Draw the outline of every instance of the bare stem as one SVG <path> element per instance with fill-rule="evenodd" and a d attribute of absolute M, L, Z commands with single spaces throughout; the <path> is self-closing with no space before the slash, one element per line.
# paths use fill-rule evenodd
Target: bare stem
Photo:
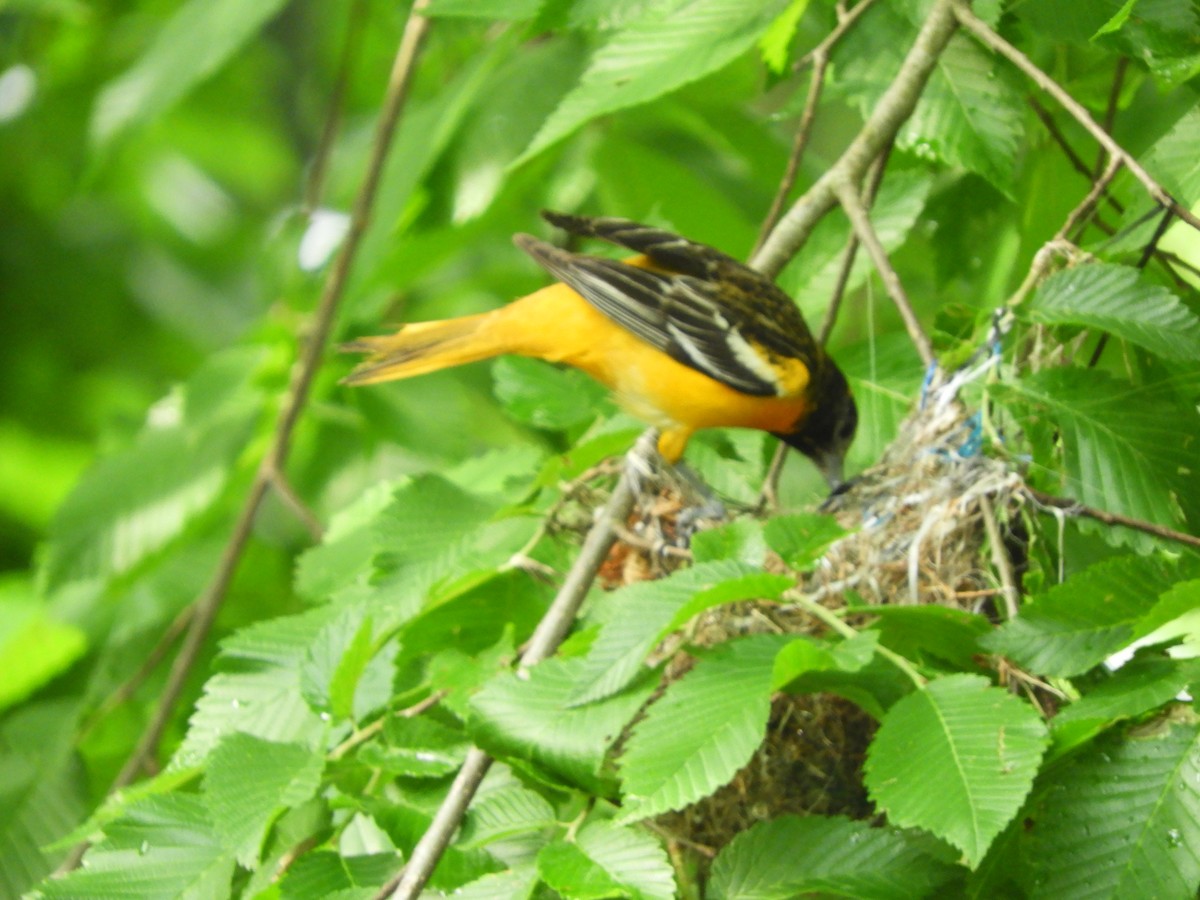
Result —
<path fill-rule="evenodd" d="M 1026 485 L 1022 490 L 1027 496 L 1041 506 L 1059 509 L 1069 516 L 1079 516 L 1093 519 L 1105 524 L 1123 526 L 1157 537 L 1200 549 L 1200 537 L 1143 520 L 1137 519 L 1087 506 L 1073 499 L 1051 495 Z"/>
<path fill-rule="evenodd" d="M 635 495 L 628 469 L 650 459 L 654 452 L 656 432 L 652 429 L 644 433 L 627 457 L 628 464 L 609 500 L 590 530 L 578 555 L 551 605 L 535 630 L 519 660 L 519 670 L 524 671 L 552 654 L 567 633 L 598 571 L 616 538 L 616 525 L 625 521 L 633 507 Z M 377 897 L 411 900 L 419 895 L 451 840 L 493 760 L 485 751 L 473 747 L 431 823 L 414 848 L 409 861 L 401 872 L 378 892 Z"/>
<path fill-rule="evenodd" d="M 398 118 L 405 101 L 415 60 L 429 22 L 419 13 L 427 0 L 416 0 L 396 55 L 372 149 L 371 158 L 353 210 L 348 236 L 325 284 L 315 315 L 312 332 L 301 352 L 268 449 L 259 466 L 212 579 L 193 605 L 195 610 L 153 717 L 137 746 L 111 787 L 114 792 L 131 783 L 154 755 L 226 595 L 251 534 L 254 521 L 275 472 L 281 471 L 288 454 L 291 438 L 305 404 L 323 354 L 351 264 L 370 217 L 370 212 Z M 77 865 L 87 847 L 84 843 L 74 849 L 66 868 Z"/>
<path fill-rule="evenodd" d="M 867 250 L 884 284 L 885 288 L 895 304 L 910 336 L 925 366 L 931 365 L 935 360 L 931 342 L 923 330 L 900 280 L 875 230 L 860 196 L 858 188 L 850 182 L 839 182 L 835 187 L 836 195 L 851 221 L 854 231 Z"/>

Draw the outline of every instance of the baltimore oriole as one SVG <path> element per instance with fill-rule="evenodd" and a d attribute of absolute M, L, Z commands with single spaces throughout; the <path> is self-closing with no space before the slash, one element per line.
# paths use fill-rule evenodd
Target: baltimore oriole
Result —
<path fill-rule="evenodd" d="M 561 281 L 486 313 L 447 320 L 407 324 L 392 336 L 364 337 L 344 345 L 342 349 L 372 354 L 343 381 L 356 386 L 409 377 L 504 354 L 516 354 L 578 367 L 611 389 L 624 409 L 659 429 L 658 450 L 668 462 L 678 462 L 692 433 L 711 426 L 765 429 L 812 459 L 834 488 L 842 481 L 844 455 L 856 432 L 857 410 L 843 374 L 815 340 L 793 301 L 767 277 L 717 250 L 665 231 L 617 218 L 592 218 L 544 212 L 547 221 L 573 234 L 607 240 L 642 254 L 622 261 L 564 251 L 523 233 L 514 242 Z"/>

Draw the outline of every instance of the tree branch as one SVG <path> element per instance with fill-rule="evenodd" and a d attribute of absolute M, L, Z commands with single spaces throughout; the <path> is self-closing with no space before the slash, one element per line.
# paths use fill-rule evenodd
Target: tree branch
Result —
<path fill-rule="evenodd" d="M 895 77 L 859 132 L 833 166 L 792 206 L 752 258 L 750 265 L 771 277 L 778 274 L 811 233 L 816 224 L 837 202 L 836 186 L 841 183 L 860 184 L 871 164 L 893 140 L 899 129 L 911 114 L 941 54 L 957 27 L 953 0 L 936 0 Z"/>
<path fill-rule="evenodd" d="M 1200 549 L 1200 537 L 1150 522 L 1090 507 L 1070 498 L 1060 497 L 1043 492 L 1026 485 L 1023 489 L 1024 493 L 1037 504 L 1061 510 L 1067 515 L 1090 518 L 1108 525 L 1118 525 L 1126 527 L 1164 539 Z"/>
<path fill-rule="evenodd" d="M 281 471 L 290 447 L 291 438 L 309 394 L 313 378 L 321 362 L 336 311 L 353 260 L 368 222 L 387 154 L 408 90 L 415 61 L 429 22 L 420 13 L 427 0 L 416 0 L 404 31 L 389 80 L 368 167 L 354 205 L 349 232 L 325 284 L 315 315 L 313 330 L 301 352 L 270 445 L 259 466 L 212 580 L 194 603 L 195 612 L 152 719 L 134 751 L 110 788 L 115 791 L 131 783 L 153 756 L 229 588 L 252 531 L 254 521 L 275 471 Z M 68 868 L 76 866 L 87 846 L 83 843 L 72 853 Z"/>
<path fill-rule="evenodd" d="M 888 292 L 899 312 L 911 339 L 926 367 L 934 363 L 935 359 L 931 342 L 923 330 L 897 274 L 875 230 L 855 184 L 843 181 L 835 185 L 836 195 L 851 221 L 854 231 L 867 250 Z"/>
<path fill-rule="evenodd" d="M 986 46 L 1006 58 L 1075 118 L 1109 154 L 1119 159 L 1157 202 L 1194 228 L 1200 230 L 1200 219 L 1180 204 L 1126 151 L 1096 122 L 1084 107 L 1018 49 L 1006 41 L 985 22 L 977 17 L 962 0 L 952 0 L 953 14 L 961 25 Z"/>
<path fill-rule="evenodd" d="M 520 658 L 518 671 L 523 672 L 553 654 L 565 636 L 616 538 L 616 526 L 625 521 L 634 505 L 635 495 L 630 470 L 645 465 L 655 452 L 656 431 L 650 429 L 644 433 L 626 457 L 627 463 L 614 491 L 585 538 L 583 546 L 551 605 L 539 623 Z M 379 898 L 417 898 L 454 835 L 493 759 L 483 750 L 472 748 L 431 823 L 414 848 L 406 866 L 375 895 Z"/>

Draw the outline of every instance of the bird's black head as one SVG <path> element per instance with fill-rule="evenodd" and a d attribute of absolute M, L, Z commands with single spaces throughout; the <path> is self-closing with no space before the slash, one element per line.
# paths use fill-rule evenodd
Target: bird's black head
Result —
<path fill-rule="evenodd" d="M 834 490 L 844 481 L 844 459 L 856 433 L 858 418 L 856 405 L 845 378 L 839 369 L 830 360 L 819 384 L 811 386 L 811 394 L 815 400 L 815 407 L 794 432 L 776 435 L 787 444 L 812 459 Z"/>

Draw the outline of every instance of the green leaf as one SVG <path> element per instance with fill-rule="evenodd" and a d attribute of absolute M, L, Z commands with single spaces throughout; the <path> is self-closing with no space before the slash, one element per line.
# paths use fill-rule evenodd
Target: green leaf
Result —
<path fill-rule="evenodd" d="M 1055 430 L 1061 435 L 1066 492 L 1085 505 L 1173 527 L 1181 523 L 1176 495 L 1191 490 L 1188 473 L 1194 465 L 1194 448 L 1200 437 L 1200 420 L 1194 410 L 1181 405 L 1165 385 L 1137 387 L 1101 371 L 1067 368 L 1049 369 L 992 390 L 993 396 L 1016 411 L 1023 411 L 1022 423 L 1048 445 Z M 1105 535 L 1144 550 L 1155 545 L 1146 535 L 1109 527 Z"/>
<path fill-rule="evenodd" d="M 386 743 L 373 742 L 366 745 L 356 754 L 358 761 L 391 774 L 407 778 L 441 778 L 455 772 L 461 767 L 468 745 L 463 734 L 425 718 L 408 719 L 391 717 L 386 720 L 385 729 Z"/>
<path fill-rule="evenodd" d="M 1055 325 L 1065 324 L 1101 329 L 1168 359 L 1186 361 L 1200 357 L 1200 319 L 1166 288 L 1143 281 L 1136 269 L 1097 262 L 1057 272 L 1041 284 L 1031 299 L 1019 309 L 1029 321 Z"/>
<path fill-rule="evenodd" d="M 1185 573 L 1196 570 L 1194 561 L 1181 569 L 1179 563 L 1158 557 L 1124 557 L 1100 562 L 1027 602 L 1017 617 L 1008 621 L 992 634 L 980 639 L 985 647 L 1008 656 L 1028 670 L 1043 675 L 1072 676 L 1088 670 L 1119 649 L 1164 623 L 1160 616 L 1150 616 L 1163 594 Z"/>
<path fill-rule="evenodd" d="M 713 864 L 711 887 L 713 900 L 784 900 L 811 895 L 853 897 L 857 900 L 891 900 L 926 896 L 956 875 L 954 867 L 931 857 L 902 832 L 894 828 L 877 828 L 841 817 L 787 816 L 757 824 L 737 836 L 722 850 Z"/>
<path fill-rule="evenodd" d="M 368 900 L 378 894 L 378 890 L 404 863 L 395 853 L 379 853 L 367 855 L 343 855 L 331 849 L 302 854 L 287 870 L 280 884 L 279 893 L 280 900 L 311 900 L 318 897 L 333 900 Z"/>
<path fill-rule="evenodd" d="M 833 516 L 814 513 L 776 516 L 767 522 L 764 532 L 767 543 L 783 560 L 788 566 L 799 571 L 805 571 L 812 567 L 824 554 L 831 544 L 849 533 L 842 527 Z"/>
<path fill-rule="evenodd" d="M 809 0 L 791 0 L 790 4 L 763 34 L 759 42 L 763 60 L 774 73 L 782 73 L 787 63 L 788 51 L 799 24 L 808 8 Z"/>
<path fill-rule="evenodd" d="M 600 772 L 608 747 L 620 737 L 621 731 L 655 688 L 649 678 L 601 701 L 584 706 L 569 705 L 582 667 L 582 660 L 549 659 L 535 666 L 524 681 L 514 673 L 503 672 L 471 699 L 471 730 L 478 744 L 494 754 L 528 760 L 592 791 L 602 791 L 606 787 Z"/>
<path fill-rule="evenodd" d="M 175 12 L 155 37 L 153 42 L 132 67 L 104 86 L 98 96 L 91 123 L 92 138 L 99 144 L 106 144 L 135 125 L 160 116 L 216 71 L 264 26 L 285 4 L 286 0 L 265 0 L 247 4 L 239 0 L 190 0 Z"/>
<path fill-rule="evenodd" d="M 572 900 L 598 900 L 626 896 L 626 891 L 605 870 L 590 859 L 576 844 L 563 841 L 556 841 L 543 847 L 537 858 L 538 871 L 542 880 L 559 895 Z"/>
<path fill-rule="evenodd" d="M 239 731 L 278 743 L 294 743 L 313 748 L 323 747 L 330 725 L 305 702 L 301 690 L 301 668 L 321 630 L 339 611 L 325 606 L 305 614 L 262 622 L 243 629 L 224 641 L 216 665 L 217 671 L 206 683 L 184 740 L 172 759 L 170 769 L 177 770 L 197 765 L 209 755 L 225 736 Z"/>
<path fill-rule="evenodd" d="M 463 849 L 481 848 L 499 840 L 511 844 L 518 837 L 532 835 L 540 847 L 546 830 L 558 824 L 555 810 L 541 795 L 525 787 L 512 775 L 506 783 L 496 784 L 496 769 L 492 769 L 472 802 L 465 825 L 456 842 Z"/>
<path fill-rule="evenodd" d="M 598 383 L 577 369 L 560 369 L 539 360 L 508 356 L 497 360 L 492 367 L 495 394 L 510 415 L 519 421 L 540 429 L 562 430 L 594 419 L 596 406 L 606 392 Z"/>
<path fill-rule="evenodd" d="M 50 540 L 44 570 L 49 592 L 72 580 L 109 577 L 126 573 L 177 538 L 192 521 L 211 508 L 221 496 L 259 417 L 257 391 L 249 384 L 262 357 L 257 351 L 235 350 L 218 355 L 192 377 L 183 390 L 158 404 L 146 427 L 131 446 L 98 462 L 87 472 L 59 510 L 50 529 Z"/>
<path fill-rule="evenodd" d="M 1025 864 L 1037 897 L 1193 897 L 1200 886 L 1200 729 L 1194 724 L 1164 724 L 1149 732 L 1106 736 L 1048 777 L 1027 816 Z"/>
<path fill-rule="evenodd" d="M 320 753 L 298 745 L 273 742 L 242 733 L 235 733 L 224 738 L 209 757 L 203 788 L 203 796 L 214 826 L 224 845 L 235 853 L 240 864 L 250 870 L 256 866 L 267 829 L 281 813 L 310 799 L 319 787 L 324 761 Z"/>
<path fill-rule="evenodd" d="M 511 870 L 485 875 L 454 890 L 455 900 L 529 900 L 539 880 L 536 868 L 529 865 L 520 865 Z"/>
<path fill-rule="evenodd" d="M 865 631 L 848 640 L 822 641 L 806 636 L 798 636 L 781 650 L 776 659 L 772 682 L 774 687 L 792 694 L 825 692 L 838 695 L 857 705 L 875 719 L 882 719 L 887 708 L 911 690 L 911 684 L 904 679 L 897 679 L 894 665 L 879 658 L 875 652 L 879 637 L 877 632 Z"/>
<path fill-rule="evenodd" d="M 0 711 L 12 706 L 69 668 L 85 651 L 87 642 L 85 634 L 79 628 L 57 621 L 36 597 L 32 583 L 26 579 L 8 578 L 0 582 Z"/>
<path fill-rule="evenodd" d="M 766 546 L 761 523 L 748 518 L 740 518 L 713 528 L 701 530 L 692 536 L 690 545 L 695 563 L 725 560 L 732 560 L 752 566 L 761 566 L 764 562 Z"/>
<path fill-rule="evenodd" d="M 339 590 L 354 584 L 364 584 L 374 571 L 371 562 L 380 548 L 373 538 L 377 520 L 392 503 L 394 495 L 404 483 L 392 481 L 383 481 L 369 486 L 366 490 L 332 517 L 320 543 L 302 553 L 297 561 L 295 587 L 300 594 L 310 600 L 324 599 Z"/>
<path fill-rule="evenodd" d="M 642 17 L 626 25 L 596 52 L 577 86 L 547 120 L 530 145 L 514 165 L 519 165 L 596 117 L 649 101 L 720 69 L 750 48 L 786 5 L 782 0 L 676 0 L 666 4 L 652 4 L 644 8 Z"/>
<path fill-rule="evenodd" d="M 646 656 L 663 637 L 701 612 L 718 605 L 741 600 L 777 596 L 794 584 L 791 578 L 763 573 L 754 567 L 731 560 L 699 564 L 657 581 L 639 582 L 609 594 L 605 600 L 609 617 L 594 642 L 579 673 L 571 703 L 580 704 L 600 699 L 621 689 L 642 670 Z"/>
<path fill-rule="evenodd" d="M 1176 700 L 1182 692 L 1200 682 L 1200 659 L 1177 660 L 1140 653 L 1130 661 L 1106 677 L 1079 699 L 1060 709 L 1052 721 L 1053 755 L 1057 757 L 1074 748 L 1119 720 L 1140 716 Z"/>
<path fill-rule="evenodd" d="M 677 896 L 674 872 L 666 853 L 660 842 L 640 828 L 621 827 L 605 821 L 590 821 L 579 830 L 576 838 L 578 846 L 588 857 L 628 890 L 630 895 L 646 900 L 671 900 Z"/>
<path fill-rule="evenodd" d="M 998 75 L 996 61 L 985 53 L 974 40 L 957 34 L 938 58 L 938 65 L 912 116 L 902 128 L 898 137 L 899 145 L 922 158 L 937 158 L 980 174 L 1008 197 L 1013 195 L 1014 159 L 1025 129 L 1023 101 L 1020 94 Z"/>
<path fill-rule="evenodd" d="M 537 16 L 545 0 L 432 0 L 422 14 L 432 18 L 454 17 L 477 18 L 502 21 L 524 21 Z"/>
<path fill-rule="evenodd" d="M 62 878 L 43 882 L 39 888 L 44 897 L 71 900 L 82 897 L 101 898 L 229 897 L 230 883 L 236 865 L 233 853 L 226 849 L 215 831 L 202 799 L 193 795 L 174 793 L 146 798 L 128 806 L 121 817 L 105 826 L 103 839 L 93 845 L 84 858 L 83 866 Z"/>
<path fill-rule="evenodd" d="M 619 761 L 624 799 L 621 821 L 628 822 L 679 809 L 704 797 L 728 783 L 762 742 L 770 710 L 770 697 L 775 657 L 790 638 L 784 635 L 761 635 L 730 641 L 713 649 L 649 708 L 629 738 Z"/>
<path fill-rule="evenodd" d="M 862 606 L 854 609 L 878 617 L 874 627 L 878 629 L 881 643 L 911 660 L 932 659 L 948 663 L 959 669 L 970 669 L 978 666 L 975 656 L 984 652 L 979 639 L 993 632 L 992 626 L 984 616 L 953 608 L 940 606 Z"/>
<path fill-rule="evenodd" d="M 1031 707 L 979 676 L 957 675 L 935 680 L 896 703 L 885 716 L 869 750 L 865 768 L 865 782 L 873 799 L 896 825 L 921 827 L 960 848 L 972 867 L 979 864 L 991 843 L 1024 803 L 1046 745 L 1046 729 Z"/>

